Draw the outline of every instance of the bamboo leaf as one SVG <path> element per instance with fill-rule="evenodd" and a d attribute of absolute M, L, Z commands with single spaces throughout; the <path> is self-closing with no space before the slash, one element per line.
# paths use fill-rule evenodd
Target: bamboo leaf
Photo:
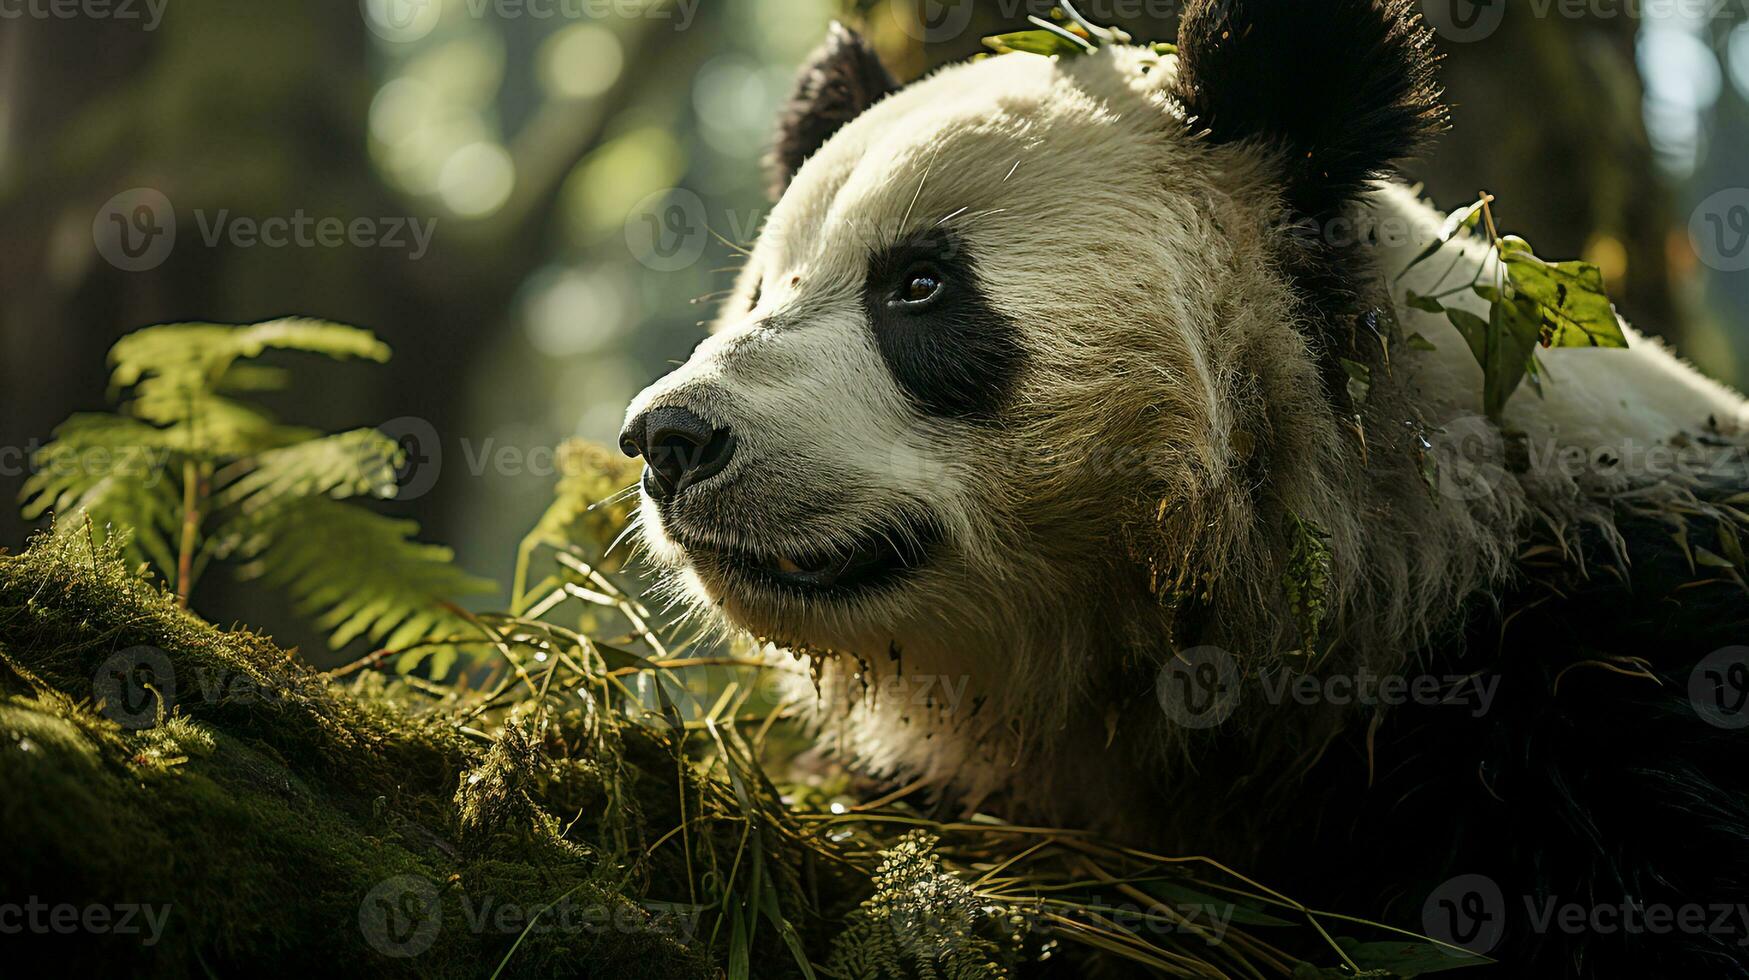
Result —
<path fill-rule="evenodd" d="M 1628 344 L 1606 292 L 1601 271 L 1594 265 L 1578 261 L 1551 263 L 1538 258 L 1523 239 L 1508 237 L 1500 244 L 1500 254 L 1512 286 L 1518 295 L 1534 302 L 1538 306 L 1539 340 L 1543 347 L 1587 347 L 1626 348 Z"/>

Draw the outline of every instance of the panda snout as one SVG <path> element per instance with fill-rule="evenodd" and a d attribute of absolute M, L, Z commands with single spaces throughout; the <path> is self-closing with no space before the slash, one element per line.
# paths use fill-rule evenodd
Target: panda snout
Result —
<path fill-rule="evenodd" d="M 648 408 L 631 419 L 620 433 L 619 446 L 628 457 L 644 457 L 645 463 L 644 489 L 658 500 L 668 501 L 688 487 L 705 482 L 719 473 L 727 466 L 736 449 L 736 440 L 729 428 L 714 426 L 687 408 L 676 406 Z"/>

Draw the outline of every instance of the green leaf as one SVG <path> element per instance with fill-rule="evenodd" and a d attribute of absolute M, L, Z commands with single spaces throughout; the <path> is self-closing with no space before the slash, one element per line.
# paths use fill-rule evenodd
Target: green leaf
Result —
<path fill-rule="evenodd" d="M 1062 31 L 1042 29 L 1021 31 L 983 37 L 982 43 L 999 54 L 1022 52 L 1048 56 L 1077 57 L 1093 49 L 1087 42 L 1078 42 Z"/>
<path fill-rule="evenodd" d="M 1489 417 L 1498 420 L 1506 403 L 1529 369 L 1531 357 L 1537 346 L 1540 329 L 1540 314 L 1536 303 L 1523 296 L 1492 304 L 1483 354 L 1479 359 L 1484 371 L 1484 410 Z"/>
<path fill-rule="evenodd" d="M 255 357 L 270 349 L 298 350 L 340 358 L 387 359 L 390 351 L 367 330 L 314 320 L 290 318 L 246 326 L 200 323 L 162 325 L 145 328 L 123 337 L 110 351 L 112 388 L 117 395 L 129 394 L 124 413 L 177 431 L 188 451 L 216 460 L 291 444 L 315 433 L 281 427 L 263 410 L 222 396 L 219 392 L 263 390 L 284 382 L 274 374 L 257 370 L 237 370 L 236 361 Z"/>
<path fill-rule="evenodd" d="M 796 929 L 783 915 L 775 888 L 767 887 L 761 890 L 760 901 L 760 910 L 778 932 L 805 980 L 816 980 L 816 975 L 809 960 L 800 936 Z"/>
<path fill-rule="evenodd" d="M 1174 907 L 1187 907 L 1199 910 L 1219 911 L 1222 915 L 1230 911 L 1230 922 L 1241 925 L 1273 927 L 1294 927 L 1294 923 L 1264 911 L 1255 903 L 1244 903 L 1230 899 L 1220 899 L 1197 890 L 1174 880 L 1151 880 L 1137 883 L 1142 890 Z"/>
<path fill-rule="evenodd" d="M 751 952 L 746 923 L 742 915 L 738 914 L 739 910 L 732 910 L 728 913 L 731 917 L 731 933 L 727 969 L 728 980 L 751 980 L 750 963 Z"/>
<path fill-rule="evenodd" d="M 1283 572 L 1283 586 L 1298 628 L 1300 648 L 1295 653 L 1308 658 L 1314 656 L 1329 612 L 1330 579 L 1333 573 L 1333 556 L 1328 544 L 1330 536 L 1323 528 L 1290 512 L 1288 516 L 1289 552 Z"/>
<path fill-rule="evenodd" d="M 1467 310 L 1453 308 L 1446 311 L 1447 318 L 1463 337 L 1479 363 L 1485 363 L 1488 333 L 1490 329 L 1489 321 Z"/>
<path fill-rule="evenodd" d="M 396 441 L 372 429 L 360 429 L 298 443 L 256 455 L 215 494 L 214 502 L 221 507 L 237 507 L 247 514 L 296 498 L 324 495 L 337 499 L 361 495 L 391 498 L 396 491 L 396 470 L 402 455 Z"/>
<path fill-rule="evenodd" d="M 1493 962 L 1490 958 L 1430 941 L 1391 941 L 1360 943 L 1343 936 L 1338 941 L 1346 955 L 1362 970 L 1388 970 L 1394 976 L 1410 978 L 1426 974 L 1486 965 Z"/>
<path fill-rule="evenodd" d="M 1406 294 L 1406 304 L 1412 308 L 1435 314 L 1444 312 L 1445 308 L 1439 300 L 1429 296 L 1423 296 L 1410 289 Z"/>
<path fill-rule="evenodd" d="M 1405 345 L 1413 350 L 1434 352 L 1438 348 L 1422 334 L 1418 332 L 1409 335 L 1404 340 Z"/>
<path fill-rule="evenodd" d="M 174 435 L 134 419 L 105 413 L 76 413 L 54 431 L 53 440 L 32 455 L 32 470 L 21 491 L 22 516 L 29 521 L 53 512 L 58 534 L 84 534 L 86 517 L 99 541 L 116 532 L 132 534 L 123 552 L 130 563 L 149 562 L 167 579 L 176 568 L 174 541 L 181 527 L 181 456 L 177 453 Z"/>
<path fill-rule="evenodd" d="M 479 632 L 467 618 L 447 605 L 447 600 L 495 591 L 493 584 L 457 568 L 451 549 L 412 540 L 419 528 L 414 522 L 382 516 L 360 506 L 323 497 L 309 497 L 266 512 L 250 547 L 255 560 L 242 572 L 289 591 L 301 613 L 314 618 L 336 650 L 361 637 L 384 649 L 404 649 L 430 640 L 470 635 Z M 427 649 L 408 656 L 414 664 L 430 654 Z"/>
<path fill-rule="evenodd" d="M 1438 252 L 1461 231 L 1473 230 L 1482 218 L 1484 201 L 1480 198 L 1474 204 L 1450 214 L 1433 240 L 1418 253 L 1398 275 L 1399 280 L 1411 270 Z"/>
<path fill-rule="evenodd" d="M 1550 263 L 1538 258 L 1523 239 L 1509 236 L 1500 243 L 1500 254 L 1513 290 L 1539 305 L 1540 343 L 1546 347 L 1587 347 L 1626 348 L 1627 342 L 1606 292 L 1601 271 L 1594 265 L 1578 261 Z"/>

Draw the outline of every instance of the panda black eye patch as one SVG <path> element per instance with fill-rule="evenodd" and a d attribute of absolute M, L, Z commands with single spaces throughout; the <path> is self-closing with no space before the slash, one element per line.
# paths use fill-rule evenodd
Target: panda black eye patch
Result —
<path fill-rule="evenodd" d="M 939 230 L 910 237 L 871 255 L 864 292 L 864 306 L 882 358 L 898 384 L 919 411 L 933 416 L 985 421 L 995 420 L 1023 356 L 1014 324 L 994 307 L 978 274 L 975 257 L 955 235 Z"/>

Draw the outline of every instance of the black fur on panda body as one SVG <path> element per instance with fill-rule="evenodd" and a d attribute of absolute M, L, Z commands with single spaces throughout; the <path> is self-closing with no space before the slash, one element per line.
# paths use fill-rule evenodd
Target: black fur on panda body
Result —
<path fill-rule="evenodd" d="M 1345 908 L 1384 908 L 1398 923 L 1448 941 L 1481 942 L 1500 963 L 1498 974 L 1529 977 L 1749 977 L 1749 731 L 1719 727 L 1698 712 L 1690 687 L 1702 659 L 1749 636 L 1749 603 L 1740 584 L 1696 570 L 1665 519 L 1623 514 L 1617 523 L 1632 570 L 1613 567 L 1610 547 L 1593 531 L 1582 535 L 1591 568 L 1530 571 L 1503 596 L 1475 599 L 1465 629 L 1415 661 L 1497 685 L 1489 711 L 1478 716 L 1467 704 L 1408 703 L 1389 710 L 1376 733 L 1353 727 L 1305 774 L 1302 824 L 1261 862 Z M 1671 921 L 1665 934 L 1638 934 L 1613 909 L 1651 909 Z M 1440 905 L 1464 900 L 1477 875 L 1499 889 L 1468 910 Z M 1689 547 L 1717 551 L 1716 533 L 1695 530 Z M 1742 492 L 1749 479 L 1712 488 L 1716 500 Z M 1562 924 L 1562 909 L 1583 909 L 1585 925 Z M 1704 927 L 1675 927 L 1677 913 L 1704 919 Z"/>

